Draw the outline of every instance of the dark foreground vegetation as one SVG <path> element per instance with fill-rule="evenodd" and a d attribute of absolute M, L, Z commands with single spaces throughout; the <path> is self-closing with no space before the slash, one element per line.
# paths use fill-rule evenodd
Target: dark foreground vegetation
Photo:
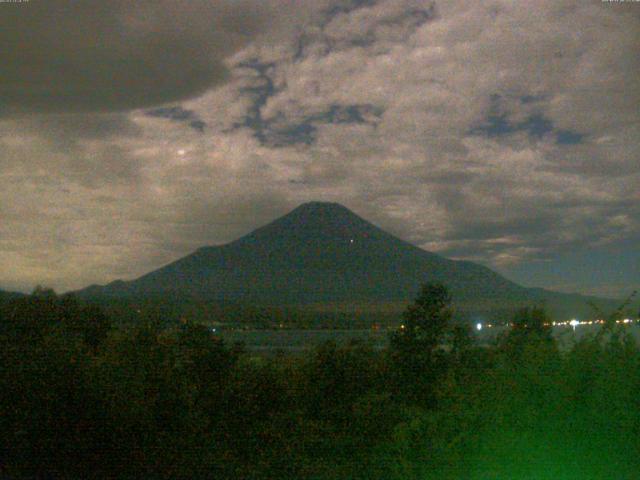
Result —
<path fill-rule="evenodd" d="M 387 351 L 376 351 L 361 343 L 338 347 L 330 343 L 303 356 L 255 357 L 212 336 L 206 327 L 189 323 L 167 326 L 152 316 L 133 325 L 115 327 L 107 316 L 70 298 L 39 290 L 29 297 L 7 301 L 0 308 L 0 478 L 28 478 L 403 479 L 640 479 L 640 352 L 637 345 L 611 322 L 600 335 L 584 339 L 566 351 L 560 351 L 545 325 L 545 311 L 536 307 L 522 311 L 513 319 L 514 327 L 491 348 L 476 347 L 465 326 L 451 326 L 450 295 L 441 285 L 427 285 L 403 318 L 405 327 L 394 334 Z"/>

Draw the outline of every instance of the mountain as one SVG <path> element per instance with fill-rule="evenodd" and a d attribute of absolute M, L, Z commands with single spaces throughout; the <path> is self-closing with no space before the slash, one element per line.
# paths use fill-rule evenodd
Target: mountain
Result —
<path fill-rule="evenodd" d="M 117 281 L 104 286 L 93 286 L 76 293 L 87 299 L 126 299 L 173 298 L 184 302 L 199 301 L 280 306 L 287 305 L 307 306 L 330 305 L 397 305 L 398 309 L 415 297 L 421 284 L 428 281 L 441 281 L 449 287 L 461 310 L 483 312 L 498 309 L 507 309 L 533 302 L 550 300 L 554 309 L 574 311 L 577 303 L 586 305 L 586 298 L 522 287 L 481 265 L 467 261 L 455 261 L 421 249 L 378 228 L 341 205 L 334 203 L 311 202 L 301 205 L 286 215 L 226 245 L 201 248 L 189 255 L 132 281 Z"/>
<path fill-rule="evenodd" d="M 20 293 L 15 292 L 11 292 L 2 290 L 0 290 L 0 302 L 22 297 L 25 295 Z"/>

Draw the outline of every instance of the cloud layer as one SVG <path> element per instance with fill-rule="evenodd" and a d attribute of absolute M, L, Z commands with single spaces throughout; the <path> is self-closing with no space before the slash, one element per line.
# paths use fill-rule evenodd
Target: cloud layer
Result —
<path fill-rule="evenodd" d="M 612 283 L 620 294 L 640 283 L 638 258 L 605 275 L 577 268 L 579 260 L 561 262 L 573 252 L 595 249 L 625 256 L 640 237 L 639 152 L 640 59 L 635 53 L 640 34 L 640 10 L 623 5 L 566 0 L 559 2 L 364 0 L 315 2 L 312 10 L 296 2 L 252 15 L 236 2 L 197 3 L 193 10 L 183 10 L 180 3 L 142 3 L 142 11 L 113 1 L 101 19 L 78 26 L 65 14 L 58 24 L 89 43 L 86 49 L 69 48 L 70 39 L 53 42 L 39 64 L 35 47 L 50 38 L 40 31 L 23 54 L 33 62 L 15 64 L 35 71 L 21 87 L 17 76 L 0 81 L 4 112 L 21 112 L 0 121 L 0 263 L 7 266 L 0 283 L 24 289 L 40 281 L 62 290 L 120 278 L 132 278 L 203 245 L 226 242 L 308 200 L 336 200 L 409 241 L 446 255 L 481 261 L 525 283 L 610 293 Z M 126 36 L 101 46 L 88 40 L 90 31 L 111 33 L 118 24 Z M 38 86 L 64 85 L 73 100 L 64 106 Z M 83 73 L 54 73 L 56 58 L 85 68 Z M 99 77 L 103 71 L 112 72 L 119 86 L 108 96 Z M 289 26 L 283 31 L 256 34 L 264 24 Z M 572 271 L 550 273 L 550 259 Z M 146 55 L 148 61 L 131 70 L 128 65 Z M 167 57 L 163 41 L 178 45 Z M 90 75 L 97 89 L 83 89 Z M 160 72 L 154 80 L 139 69 Z"/>
<path fill-rule="evenodd" d="M 3 4 L 0 19 L 0 42 L 3 46 L 0 55 L 3 73 L 0 79 L 0 112 L 11 112 L 120 110 L 178 100 L 196 95 L 225 79 L 227 72 L 222 59 L 256 36 L 264 28 L 260 2 L 241 0 L 190 1 L 180 0 L 139 0 L 135 2 L 116 0 L 105 2 L 65 0 L 49 0 L 18 4 Z"/>

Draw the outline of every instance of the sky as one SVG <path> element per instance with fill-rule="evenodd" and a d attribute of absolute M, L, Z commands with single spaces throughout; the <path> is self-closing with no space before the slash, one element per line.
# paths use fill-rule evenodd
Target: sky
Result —
<path fill-rule="evenodd" d="M 38 284 L 64 291 L 140 276 L 206 245 L 226 244 L 309 200 L 339 202 L 383 229 L 423 248 L 448 257 L 479 262 L 524 285 L 623 298 L 640 285 L 640 3 L 579 0 L 458 1 L 390 0 L 125 0 L 32 0 L 0 5 L 0 288 L 28 291 Z"/>

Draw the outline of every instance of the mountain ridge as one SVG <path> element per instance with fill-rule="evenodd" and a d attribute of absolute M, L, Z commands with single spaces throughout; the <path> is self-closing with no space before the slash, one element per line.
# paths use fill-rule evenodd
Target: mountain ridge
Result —
<path fill-rule="evenodd" d="M 577 301 L 575 295 L 523 287 L 482 265 L 463 260 L 453 260 L 422 249 L 379 228 L 340 204 L 323 202 L 309 202 L 296 207 L 288 213 L 224 245 L 202 247 L 186 256 L 130 281 L 117 280 L 105 286 L 92 286 L 75 293 L 86 298 L 176 297 L 184 300 L 251 303 L 276 306 L 358 302 L 405 302 L 414 298 L 421 284 L 430 281 L 439 281 L 446 284 L 460 304 L 482 303 L 522 305 L 549 300 L 557 303 Z M 577 296 L 585 302 L 593 297 Z"/>
<path fill-rule="evenodd" d="M 19 298 L 25 296 L 25 294 L 17 292 L 9 291 L 0 289 L 0 301 L 7 300 L 9 300 Z"/>

